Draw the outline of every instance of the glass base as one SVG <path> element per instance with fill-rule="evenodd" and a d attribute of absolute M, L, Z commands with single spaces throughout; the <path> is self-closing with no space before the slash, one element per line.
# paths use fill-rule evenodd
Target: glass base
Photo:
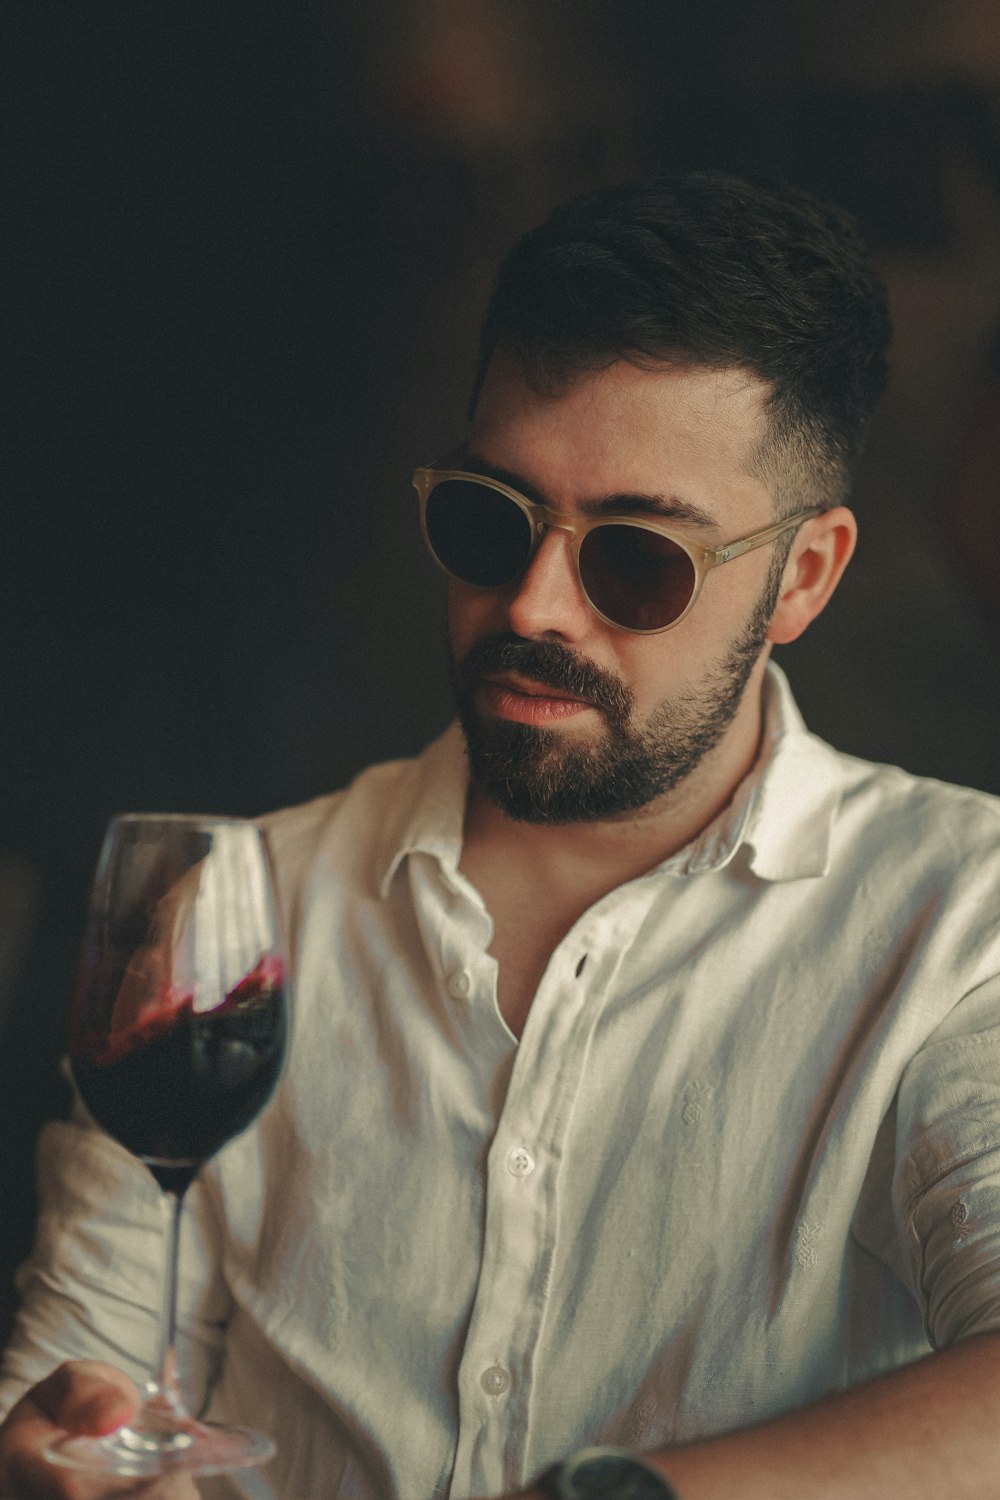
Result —
<path fill-rule="evenodd" d="M 175 1473 L 211 1475 L 256 1466 L 267 1462 L 277 1452 L 273 1441 L 263 1434 L 246 1429 L 188 1420 L 179 1422 L 176 1427 L 140 1428 L 125 1426 L 104 1437 L 67 1436 L 56 1441 L 45 1450 L 45 1457 L 54 1464 L 84 1472 L 142 1478 Z"/>

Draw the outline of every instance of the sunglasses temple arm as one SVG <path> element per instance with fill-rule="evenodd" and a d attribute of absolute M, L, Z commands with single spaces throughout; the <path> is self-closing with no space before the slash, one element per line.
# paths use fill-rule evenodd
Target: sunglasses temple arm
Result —
<path fill-rule="evenodd" d="M 711 554 L 713 565 L 725 563 L 771 542 L 808 519 L 820 513 L 821 507 L 812 507 L 776 523 L 762 531 L 730 543 Z"/>

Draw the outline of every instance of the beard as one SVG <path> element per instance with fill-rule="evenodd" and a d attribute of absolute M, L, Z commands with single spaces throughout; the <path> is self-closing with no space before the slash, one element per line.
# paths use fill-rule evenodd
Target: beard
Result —
<path fill-rule="evenodd" d="M 661 703 L 642 726 L 634 723 L 635 694 L 618 677 L 581 657 L 559 642 L 526 639 L 509 632 L 482 638 L 451 670 L 458 714 L 464 732 L 472 782 L 502 811 L 516 821 L 556 824 L 602 820 L 642 808 L 680 785 L 720 742 L 739 708 L 748 680 L 764 646 L 776 592 L 770 580 L 745 627 L 700 684 Z M 532 725 L 482 718 L 475 704 L 475 691 L 484 673 L 515 671 L 543 685 L 588 701 L 602 716 L 604 733 L 586 743 L 574 743 L 556 732 Z"/>

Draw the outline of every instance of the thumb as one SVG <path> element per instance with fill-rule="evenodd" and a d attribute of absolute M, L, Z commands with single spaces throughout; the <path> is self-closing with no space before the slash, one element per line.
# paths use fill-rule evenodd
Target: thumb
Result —
<path fill-rule="evenodd" d="M 111 1432 L 131 1417 L 140 1405 L 139 1391 L 129 1377 L 113 1366 L 98 1361 L 74 1361 L 62 1364 L 31 1391 L 30 1396 L 38 1410 L 55 1425 L 68 1432 L 101 1436 Z"/>

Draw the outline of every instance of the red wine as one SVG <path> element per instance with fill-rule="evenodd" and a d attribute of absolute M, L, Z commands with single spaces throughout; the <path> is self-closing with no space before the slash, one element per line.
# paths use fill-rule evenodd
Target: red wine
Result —
<path fill-rule="evenodd" d="M 254 1119 L 272 1092 L 279 1074 L 285 1047 L 284 979 L 278 966 L 265 960 L 211 1011 L 194 1011 L 192 998 L 165 997 L 164 1004 L 126 1029 L 97 1036 L 79 1036 L 71 1046 L 75 1081 L 93 1119 L 145 1163 L 164 1191 L 182 1193 L 203 1163 Z"/>

